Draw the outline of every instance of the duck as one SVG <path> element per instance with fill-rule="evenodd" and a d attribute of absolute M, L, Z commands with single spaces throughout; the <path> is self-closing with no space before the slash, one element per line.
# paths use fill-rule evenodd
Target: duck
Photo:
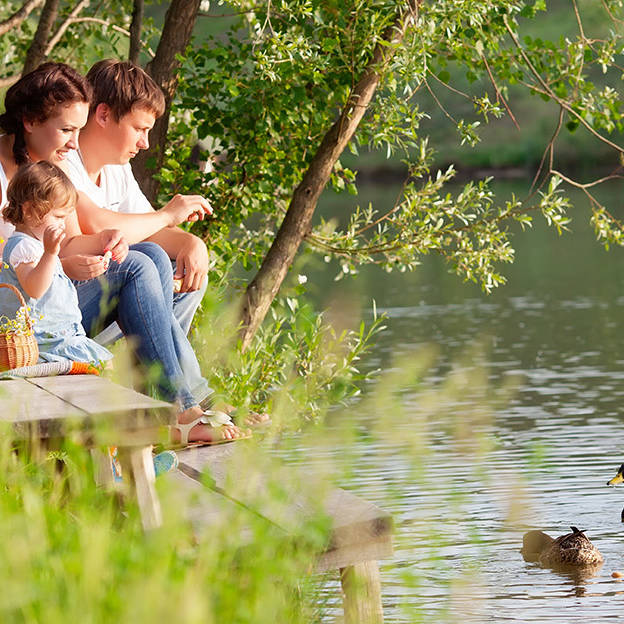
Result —
<path fill-rule="evenodd" d="M 531 562 L 539 562 L 543 567 L 557 568 L 595 567 L 601 565 L 604 561 L 603 556 L 587 537 L 584 530 L 580 530 L 576 527 L 570 526 L 572 532 L 561 536 L 555 539 L 542 531 L 534 530 L 527 532 L 523 537 L 523 546 L 520 552 L 525 560 Z"/>
<path fill-rule="evenodd" d="M 616 485 L 624 482 L 624 463 L 619 468 L 616 476 L 607 482 L 608 486 Z M 624 522 L 624 508 L 621 513 L 621 521 Z"/>

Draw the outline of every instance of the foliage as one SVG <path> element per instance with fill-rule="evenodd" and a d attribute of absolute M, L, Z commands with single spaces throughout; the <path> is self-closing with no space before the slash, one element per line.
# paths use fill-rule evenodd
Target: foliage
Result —
<path fill-rule="evenodd" d="M 292 288 L 286 297 L 280 297 L 273 309 L 271 319 L 261 331 L 251 347 L 243 352 L 231 350 L 236 334 L 235 315 L 224 309 L 222 296 L 214 294 L 205 301 L 193 341 L 204 371 L 211 371 L 210 384 L 224 398 L 245 409 L 267 409 L 271 412 L 286 412 L 290 415 L 280 425 L 287 429 L 298 429 L 305 420 L 318 420 L 331 408 L 335 408 L 359 395 L 363 383 L 377 371 L 361 372 L 359 361 L 370 349 L 377 334 L 384 329 L 385 316 L 374 313 L 370 327 L 361 321 L 357 329 L 352 329 L 354 315 L 358 314 L 357 308 L 342 302 L 351 312 L 348 318 L 342 318 L 339 311 L 331 310 L 319 314 L 304 300 L 304 283 Z"/>
<path fill-rule="evenodd" d="M 591 187 L 575 181 L 573 174 L 556 169 L 556 147 L 561 131 L 583 128 L 616 156 L 620 150 L 617 136 L 623 125 L 620 98 L 614 86 L 622 73 L 617 63 L 622 47 L 619 23 L 621 2 L 603 2 L 602 15 L 612 30 L 600 25 L 600 36 L 590 35 L 583 27 L 582 10 L 573 2 L 577 31 L 554 41 L 521 34 L 521 24 L 546 11 L 546 3 L 500 0 L 493 2 L 425 2 L 383 79 L 382 84 L 349 149 L 357 156 L 363 150 L 381 150 L 390 158 L 403 160 L 408 172 L 403 195 L 391 206 L 360 207 L 351 216 L 337 215 L 319 223 L 306 238 L 307 245 L 341 261 L 341 274 L 354 274 L 361 263 L 376 262 L 386 269 L 413 270 L 422 255 L 433 252 L 443 255 L 460 276 L 479 283 L 486 292 L 505 281 L 499 266 L 514 259 L 508 225 L 515 220 L 529 226 L 532 212 L 540 211 L 559 231 L 568 219 L 561 180 L 585 190 L 599 237 L 608 245 L 622 241 L 620 221 L 591 194 Z M 245 15 L 228 33 L 188 52 L 182 71 L 170 159 L 161 174 L 163 180 L 190 183 L 189 189 L 208 193 L 219 209 L 219 236 L 229 230 L 246 263 L 260 263 L 289 204 L 292 193 L 368 61 L 373 48 L 396 11 L 395 2 L 356 2 L 342 8 L 332 3 L 288 2 L 259 6 L 241 2 L 230 3 Z M 427 136 L 426 123 L 434 112 L 425 107 L 432 100 L 456 129 L 458 144 L 477 145 L 482 128 L 503 116 L 513 116 L 509 89 L 522 89 L 553 103 L 554 137 L 543 140 L 544 161 L 536 179 L 540 194 L 498 205 L 487 180 L 466 183 L 454 196 L 444 188 L 454 177 L 454 169 L 432 170 L 436 149 Z M 209 138 L 207 157 L 215 166 L 203 177 L 176 158 L 191 137 Z M 331 177 L 335 191 L 357 194 L 356 172 L 338 162 Z M 464 118 L 443 107 L 435 91 L 444 88 L 473 105 Z M 459 91 L 448 81 L 462 73 L 468 81 Z M 598 74 L 610 83 L 597 90 L 594 82 Z M 220 245 L 208 232 L 209 244 Z"/>
<path fill-rule="evenodd" d="M 119 499 L 95 485 L 89 451 L 70 442 L 53 452 L 13 450 L 10 432 L 4 429 L 0 451 L 0 547 L 3 563 L 0 577 L 5 588 L 0 599 L 0 617 L 3 622 L 45 622 L 52 624 L 74 620 L 83 622 L 154 621 L 164 618 L 182 622 L 219 622 L 225 613 L 231 622 L 310 622 L 315 609 L 309 601 L 314 594 L 314 584 L 305 582 L 311 549 L 319 549 L 326 531 L 322 515 L 297 528 L 293 525 L 293 540 L 286 540 L 269 522 L 235 505 L 224 505 L 209 529 L 195 536 L 188 520 L 180 512 L 183 507 L 177 498 L 175 485 L 164 480 L 158 483 L 165 514 L 165 526 L 148 536 L 143 533 L 136 503 L 132 502 L 119 509 Z M 267 484 L 273 504 L 279 504 L 287 494 L 285 482 L 273 483 L 269 470 Z"/>
<path fill-rule="evenodd" d="M 86 3 L 78 15 L 74 16 L 72 12 L 76 3 L 60 1 L 59 6 L 59 15 L 52 33 L 52 40 L 57 41 L 49 51 L 53 59 L 69 63 L 84 71 L 97 60 L 112 56 L 122 57 L 127 54 L 128 42 L 126 34 L 132 11 L 132 1 L 124 0 L 120 2 L 110 3 L 96 2 Z M 0 82 L 8 82 L 20 74 L 27 50 L 37 27 L 38 13 L 32 13 L 29 18 L 0 38 L 0 57 L 4 60 L 0 75 Z M 5 18 L 17 10 L 24 2 L 13 0 L 4 4 L 0 19 Z"/>
<path fill-rule="evenodd" d="M 203 499 L 220 510 L 202 530 L 185 516 L 189 503 L 179 482 L 159 477 L 157 487 L 165 518 L 164 527 L 144 535 L 134 499 L 122 499 L 95 485 L 91 459 L 79 435 L 60 446 L 49 440 L 47 449 L 16 444 L 8 427 L 0 435 L 0 578 L 6 590 L 0 595 L 0 618 L 4 622 L 43 622 L 55 624 L 74 618 L 82 622 L 151 621 L 166 618 L 185 623 L 226 621 L 252 623 L 329 621 L 323 610 L 328 595 L 335 596 L 331 607 L 340 609 L 337 570 L 330 578 L 309 574 L 312 557 L 327 544 L 327 520 L 319 510 L 306 521 L 291 512 L 305 498 L 313 511 L 336 481 L 370 489 L 365 497 L 398 514 L 416 495 L 421 503 L 396 528 L 396 546 L 408 560 L 399 561 L 393 574 L 402 585 L 384 584 L 384 589 L 395 596 L 385 602 L 389 621 L 457 621 L 457 616 L 437 612 L 457 599 L 450 581 L 466 578 L 465 561 L 486 566 L 490 556 L 491 538 L 475 552 L 448 558 L 448 548 L 456 546 L 460 534 L 463 546 L 479 544 L 473 505 L 483 506 L 483 489 L 470 487 L 468 494 L 459 495 L 464 479 L 487 479 L 488 454 L 494 450 L 500 466 L 502 448 L 494 448 L 489 435 L 492 414 L 511 389 L 488 387 L 489 372 L 473 365 L 483 357 L 477 349 L 435 386 L 422 383 L 437 357 L 432 350 L 396 359 L 379 379 L 377 389 L 358 404 L 358 410 L 338 410 L 329 423 L 309 429 L 306 435 L 252 440 L 238 444 L 228 463 L 228 490 L 250 505 L 235 505 L 211 491 L 193 493 L 190 506 Z M 251 509 L 270 509 L 272 517 L 291 532 L 291 539 Z M 421 586 L 436 587 L 436 603 L 422 599 Z M 458 479 L 446 479 L 449 463 L 460 473 Z M 206 476 L 206 489 L 214 489 L 214 483 Z M 110 439 L 112 431 L 103 429 L 100 433 Z M 291 407 L 282 403 L 284 417 Z"/>

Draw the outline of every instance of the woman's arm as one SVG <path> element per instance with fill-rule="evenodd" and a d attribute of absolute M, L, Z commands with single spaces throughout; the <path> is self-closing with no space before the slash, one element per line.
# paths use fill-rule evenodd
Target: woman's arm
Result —
<path fill-rule="evenodd" d="M 65 227 L 66 237 L 61 247 L 60 256 L 64 271 L 70 278 L 78 280 L 88 280 L 103 274 L 106 269 L 102 256 L 109 249 L 112 253 L 112 259 L 119 263 L 124 261 L 128 252 L 128 244 L 119 230 L 104 230 L 95 234 L 82 234 L 75 211 L 65 219 Z"/>

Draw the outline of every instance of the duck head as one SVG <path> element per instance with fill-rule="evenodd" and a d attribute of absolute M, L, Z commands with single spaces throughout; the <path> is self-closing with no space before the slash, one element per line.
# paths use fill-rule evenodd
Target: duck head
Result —
<path fill-rule="evenodd" d="M 615 485 L 620 484 L 624 482 L 624 464 L 622 464 L 619 468 L 617 474 L 617 475 L 607 482 L 607 485 L 612 486 L 610 485 Z"/>
<path fill-rule="evenodd" d="M 607 482 L 607 485 L 610 486 L 619 484 L 624 483 L 624 464 L 622 464 L 618 470 L 617 475 Z M 621 521 L 624 522 L 624 508 L 621 513 Z"/>

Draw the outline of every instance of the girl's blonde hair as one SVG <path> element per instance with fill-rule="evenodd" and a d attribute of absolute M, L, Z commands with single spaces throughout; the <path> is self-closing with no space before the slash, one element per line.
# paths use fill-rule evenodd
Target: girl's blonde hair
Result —
<path fill-rule="evenodd" d="M 28 216 L 40 220 L 54 208 L 65 207 L 74 207 L 77 201 L 77 193 L 73 185 L 65 173 L 57 166 L 46 161 L 40 161 L 35 163 L 29 163 L 21 166 L 13 177 L 8 186 L 7 193 L 8 205 L 2 210 L 2 215 L 5 220 L 15 225 L 24 223 L 24 205 L 28 203 Z"/>

